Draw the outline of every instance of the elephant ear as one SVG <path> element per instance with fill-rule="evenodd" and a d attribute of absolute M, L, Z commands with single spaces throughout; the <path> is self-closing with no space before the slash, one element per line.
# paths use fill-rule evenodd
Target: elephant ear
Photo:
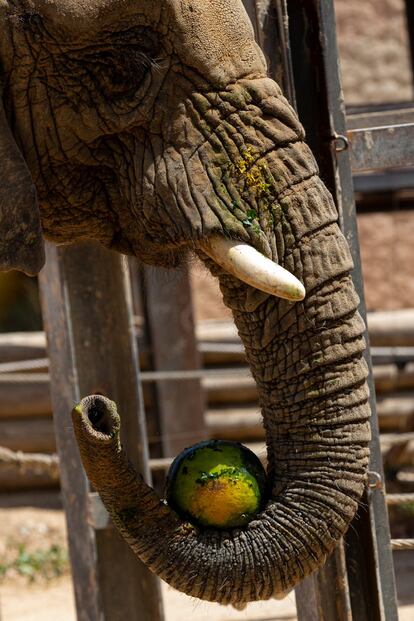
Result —
<path fill-rule="evenodd" d="M 22 271 L 29 275 L 34 275 L 39 272 L 45 262 L 44 247 L 36 191 L 30 173 L 23 157 L 14 139 L 6 118 L 3 104 L 2 91 L 0 86 L 0 271 L 6 271 L 14 269 Z"/>

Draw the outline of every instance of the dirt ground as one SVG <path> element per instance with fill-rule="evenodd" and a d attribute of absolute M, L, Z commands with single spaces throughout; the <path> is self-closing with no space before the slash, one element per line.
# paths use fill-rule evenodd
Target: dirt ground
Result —
<path fill-rule="evenodd" d="M 14 573 L 0 583 L 1 621 L 76 621 L 75 608 L 69 568 L 67 566 L 62 576 L 48 581 L 38 578 L 32 584 L 27 578 Z M 58 507 L 59 501 L 56 495 L 39 495 L 36 499 L 25 498 L 21 504 L 38 506 L 26 506 L 10 508 L 0 507 L 0 523 L 2 527 L 2 536 L 0 544 L 0 557 L 4 559 L 5 553 L 4 547 L 15 539 L 23 544 L 28 552 L 43 549 L 48 549 L 52 546 L 66 548 L 66 534 L 64 514 Z M 290 594 L 282 601 L 272 600 L 268 602 L 250 604 L 244 611 L 240 612 L 232 608 L 202 602 L 186 597 L 163 584 L 163 597 L 166 614 L 166 621 L 223 621 L 237 620 L 276 621 L 294 621 L 296 617 L 294 594 Z M 401 552 L 395 555 L 398 588 L 400 621 L 411 621 L 414 617 L 414 552 Z M 46 504 L 48 508 L 40 508 L 42 504 Z"/>
<path fill-rule="evenodd" d="M 76 621 L 72 584 L 68 566 L 62 577 L 47 581 L 40 578 L 30 584 L 27 579 L 14 572 L 0 583 L 1 621 Z M 58 505 L 57 496 L 44 495 L 44 501 L 49 508 L 29 507 L 0 508 L 0 523 L 2 527 L 0 546 L 0 559 L 11 554 L 5 552 L 5 548 L 10 542 L 18 540 L 29 552 L 54 546 L 66 548 L 66 532 L 64 514 L 59 508 L 51 508 Z M 231 608 L 202 602 L 185 596 L 163 584 L 163 597 L 166 614 L 166 621 L 226 621 L 242 619 L 261 620 L 270 619 L 292 621 L 296 618 L 294 596 L 290 595 L 284 600 L 250 604 L 242 613 Z M 37 500 L 28 498 L 20 500 L 21 504 L 42 504 L 41 494 Z"/>

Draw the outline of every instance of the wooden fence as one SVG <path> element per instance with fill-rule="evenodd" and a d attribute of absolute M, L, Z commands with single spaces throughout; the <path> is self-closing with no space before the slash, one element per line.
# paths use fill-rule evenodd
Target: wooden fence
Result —
<path fill-rule="evenodd" d="M 232 322 L 220 321 L 203 322 L 196 326 L 197 344 L 196 351 L 182 370 L 175 368 L 156 370 L 145 344 L 142 318 L 135 318 L 135 330 L 140 356 L 143 395 L 148 427 L 154 435 L 149 434 L 150 468 L 157 470 L 167 465 L 169 461 L 157 458 L 157 445 L 165 447 L 161 454 L 173 456 L 175 446 L 191 443 L 205 437 L 237 440 L 247 444 L 261 456 L 264 451 L 264 432 L 257 400 L 257 390 L 246 363 L 242 345 Z M 37 459 L 13 458 L 9 452 L 0 453 L 0 491 L 57 487 L 59 481 L 55 460 L 50 458 L 56 451 L 56 440 L 53 424 L 50 390 L 49 361 L 46 355 L 44 333 L 0 335 L 0 435 L 2 448 L 25 453 L 49 455 L 49 461 L 42 456 Z M 371 313 L 368 317 L 373 358 L 375 363 L 373 370 L 377 400 L 377 410 L 381 436 L 381 448 L 386 468 L 394 469 L 414 465 L 414 309 L 396 312 Z M 201 399 L 207 406 L 193 424 L 177 434 L 172 430 L 165 436 L 155 428 L 153 421 L 155 406 L 154 386 L 161 388 L 170 409 L 174 401 L 169 394 L 165 396 L 166 386 L 173 384 L 175 392 L 182 393 L 182 383 L 201 382 Z"/>

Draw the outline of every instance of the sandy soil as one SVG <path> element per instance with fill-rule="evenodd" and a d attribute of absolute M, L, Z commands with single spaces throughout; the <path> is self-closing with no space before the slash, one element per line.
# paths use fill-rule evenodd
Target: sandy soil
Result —
<path fill-rule="evenodd" d="M 69 577 L 65 577 L 46 586 L 32 586 L 26 587 L 8 584 L 1 588 L 2 621 L 76 621 L 76 617 L 72 585 Z M 232 608 L 195 601 L 165 586 L 163 593 L 165 616 L 165 621 L 227 621 L 236 620 L 267 621 L 271 619 L 275 621 L 292 621 L 296 619 L 294 596 L 290 596 L 283 602 L 275 601 L 251 604 L 241 613 Z"/>
<path fill-rule="evenodd" d="M 47 582 L 38 581 L 29 585 L 26 579 L 15 575 L 7 578 L 0 585 L 0 594 L 2 621 L 76 621 L 72 584 L 68 570 L 63 577 Z M 202 602 L 186 597 L 163 584 L 163 595 L 166 621 L 181 621 L 185 619 L 197 621 L 228 621 L 233 620 L 292 621 L 296 619 L 295 603 L 293 593 L 283 600 L 250 604 L 243 612 L 237 611 L 232 608 Z M 2 526 L 0 545 L 4 547 L 9 540 L 17 539 L 31 550 L 48 547 L 52 544 L 65 545 L 66 533 L 64 515 L 60 509 L 27 507 L 0 508 L 0 522 Z M 402 552 L 395 556 L 400 606 L 400 621 L 411 621 L 414 617 L 414 592 L 412 586 L 414 582 L 414 553 Z"/>
<path fill-rule="evenodd" d="M 0 585 L 1 621 L 76 621 L 72 584 L 68 569 L 63 577 L 46 582 L 41 580 L 31 584 L 24 578 L 15 574 L 5 579 Z M 163 595 L 166 621 L 180 621 L 184 619 L 200 621 L 261 620 L 269 619 L 290 621 L 296 619 L 294 595 L 290 595 L 284 600 L 250 604 L 242 613 L 232 608 L 201 602 L 185 596 L 163 584 Z M 65 545 L 66 535 L 64 515 L 61 510 L 24 507 L 0 508 L 0 521 L 2 528 L 0 543 L 0 558 L 4 558 L 4 549 L 9 541 L 14 540 L 23 543 L 27 549 L 33 551 L 40 548 L 48 548 L 52 544 Z"/>

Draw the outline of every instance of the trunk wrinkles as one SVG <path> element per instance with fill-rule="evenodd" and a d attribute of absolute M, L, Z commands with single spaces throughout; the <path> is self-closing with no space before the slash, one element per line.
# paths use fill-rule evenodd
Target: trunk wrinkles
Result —
<path fill-rule="evenodd" d="M 294 587 L 297 582 L 322 564 L 344 532 L 353 516 L 364 485 L 368 454 L 367 443 L 369 439 L 367 393 L 365 385 L 366 369 L 361 356 L 363 349 L 362 324 L 355 310 L 357 302 L 349 276 L 341 278 L 341 285 L 322 285 L 302 303 L 294 305 L 258 294 L 224 275 L 221 277 L 226 303 L 231 299 L 236 323 L 244 343 L 252 370 L 259 387 L 267 438 L 272 495 L 264 511 L 245 528 L 226 532 L 207 530 L 202 531 L 181 522 L 136 475 L 120 448 L 116 436 L 106 445 L 92 443 L 90 431 L 77 432 L 82 456 L 88 476 L 99 492 L 113 520 L 138 556 L 158 575 L 174 587 L 192 596 L 225 604 L 265 599 Z M 345 248 L 339 235 L 336 242 Z M 258 306 L 252 311 L 253 298 Z"/>
<path fill-rule="evenodd" d="M 219 277 L 225 303 L 231 308 L 254 377 L 258 385 L 266 435 L 271 495 L 263 512 L 246 527 L 227 532 L 210 529 L 201 530 L 181 521 L 133 471 L 119 445 L 117 430 L 120 421 L 110 402 L 105 405 L 107 428 L 94 428 L 87 417 L 88 401 L 81 412 L 74 410 L 74 422 L 84 466 L 118 528 L 134 551 L 156 574 L 177 589 L 197 598 L 239 606 L 248 601 L 269 598 L 294 587 L 300 580 L 322 565 L 346 530 L 356 510 L 365 482 L 368 462 L 369 414 L 366 365 L 362 356 L 365 345 L 363 337 L 364 325 L 357 311 L 358 301 L 350 276 L 352 262 L 347 244 L 336 223 L 337 213 L 331 197 L 316 174 L 317 167 L 307 147 L 299 140 L 285 141 L 283 145 L 257 151 L 232 143 L 241 156 L 229 174 L 227 197 L 236 194 L 242 207 L 244 196 L 250 195 L 250 223 L 247 229 L 252 243 L 303 281 L 308 297 L 295 305 L 260 292 L 235 280 L 203 256 L 212 273 Z M 257 138 L 255 145 L 264 143 L 258 135 L 261 118 L 270 144 L 282 126 L 259 116 L 249 126 L 248 133 Z M 286 102 L 269 95 L 261 116 L 279 114 L 286 123 L 292 119 Z M 215 188 L 216 193 L 225 192 L 225 183 Z M 242 130 L 225 135 L 242 136 Z"/>

